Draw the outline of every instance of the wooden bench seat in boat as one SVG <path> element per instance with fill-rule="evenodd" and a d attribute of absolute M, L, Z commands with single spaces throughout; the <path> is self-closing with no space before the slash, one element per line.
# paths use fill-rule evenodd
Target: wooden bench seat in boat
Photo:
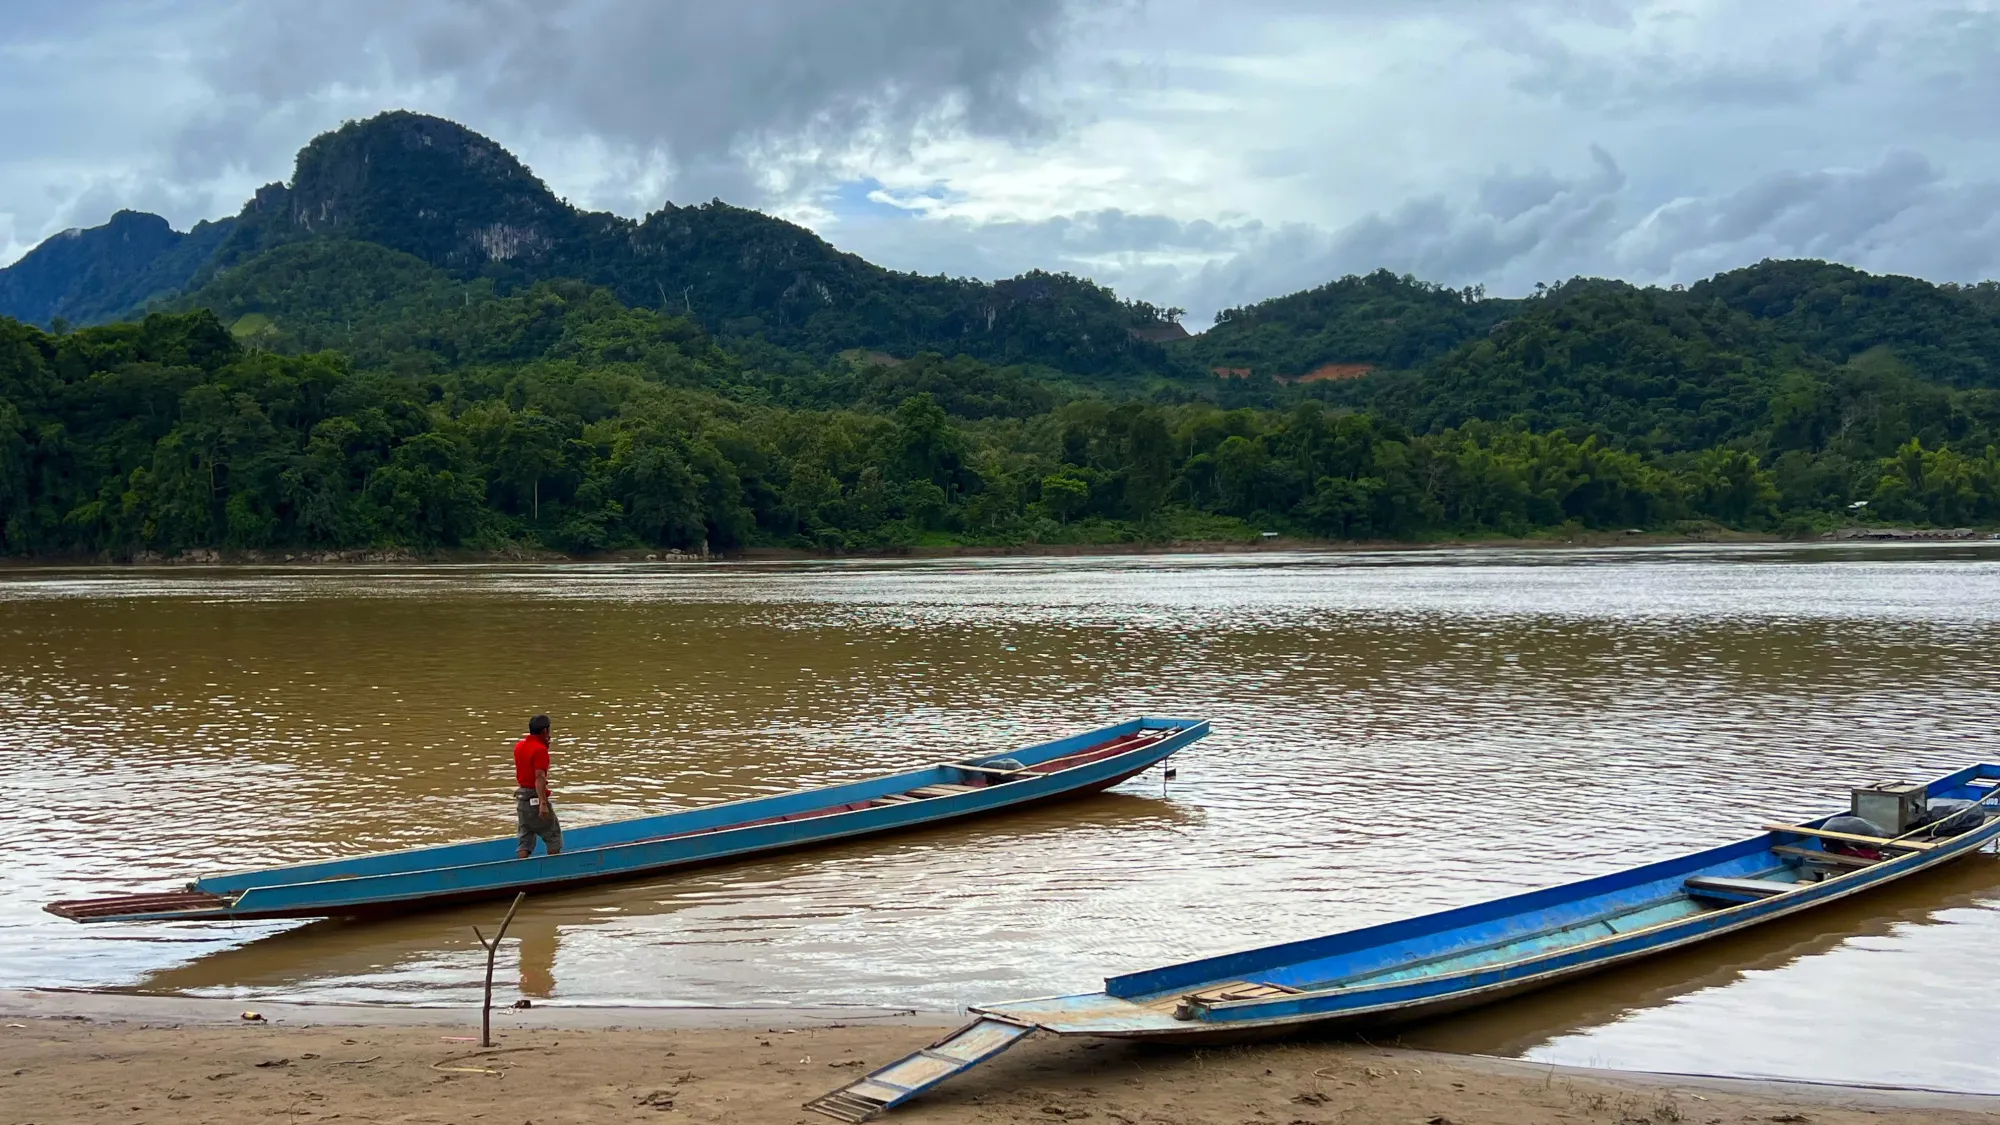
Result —
<path fill-rule="evenodd" d="M 1739 903 L 1755 901 L 1796 890 L 1809 884 L 1760 879 L 1749 879 L 1712 876 L 1693 876 L 1684 881 L 1683 886 L 1691 895 Z"/>
<path fill-rule="evenodd" d="M 1839 866 L 1857 868 L 1872 866 L 1884 860 L 1788 845 L 1777 845 L 1771 849 L 1774 853 L 1803 859 L 1807 861 Z"/>
<path fill-rule="evenodd" d="M 1237 981 L 1173 998 L 1175 1007 L 1174 1014 L 1176 1019 L 1185 1020 L 1193 1018 L 1193 1004 L 1198 1003 L 1215 1003 L 1248 1000 L 1272 999 L 1280 996 L 1300 994 L 1301 990 L 1293 987 L 1263 982 Z"/>
<path fill-rule="evenodd" d="M 939 783 L 911 789 L 905 792 L 888 794 L 872 799 L 870 803 L 877 806 L 913 803 L 926 799 L 952 796 L 961 793 L 974 791 L 980 787 L 948 783 Z"/>

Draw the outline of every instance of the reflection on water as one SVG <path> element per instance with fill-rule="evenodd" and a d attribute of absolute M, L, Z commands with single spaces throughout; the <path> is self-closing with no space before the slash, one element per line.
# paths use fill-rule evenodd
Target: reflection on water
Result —
<path fill-rule="evenodd" d="M 556 987 L 555 966 L 558 943 L 559 926 L 553 918 L 536 917 L 520 920 L 509 932 L 518 942 L 519 990 L 522 996 L 537 999 L 548 999 L 554 995 Z"/>
<path fill-rule="evenodd" d="M 1853 781 L 1928 776 L 1988 756 L 1999 688 L 2000 550 L 1961 546 L 1380 554 L 689 566 L 0 571 L 0 704 L 11 717 L 10 760 L 33 763 L 21 801 L 0 808 L 15 864 L 0 892 L 0 984 L 71 984 L 201 993 L 439 1002 L 476 999 L 484 956 L 469 927 L 497 924 L 504 902 L 371 924 L 81 927 L 38 913 L 47 899 L 178 884 L 192 873 L 512 832 L 508 746 L 536 710 L 557 717 L 556 789 L 571 824 L 887 771 L 970 751 L 994 751 L 1144 712 L 1214 719 L 1164 794 L 1155 774 L 1099 798 L 968 824 L 527 901 L 510 932 L 504 979 L 538 1002 L 859 1003 L 932 1007 L 1094 986 L 1103 975 L 1253 944 L 1298 938 L 1605 871 L 1745 835 L 1766 818 L 1830 811 Z M 1991 862 L 1983 861 L 1730 943 L 1420 1032 L 1475 1049 L 1673 1069 L 1749 1069 L 1994 1085 L 1950 1014 L 1977 1006 L 1981 947 L 2000 935 Z M 1784 1009 L 1823 1002 L 1816 1051 L 1783 1049 Z M 1725 1045 L 1758 1029 L 1772 1057 Z"/>

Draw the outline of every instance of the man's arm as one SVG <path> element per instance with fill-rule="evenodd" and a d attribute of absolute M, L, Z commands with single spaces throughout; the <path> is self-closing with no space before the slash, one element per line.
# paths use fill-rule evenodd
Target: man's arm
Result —
<path fill-rule="evenodd" d="M 545 818 L 550 814 L 550 793 L 547 769 L 536 769 L 536 789 L 539 801 L 539 815 Z"/>

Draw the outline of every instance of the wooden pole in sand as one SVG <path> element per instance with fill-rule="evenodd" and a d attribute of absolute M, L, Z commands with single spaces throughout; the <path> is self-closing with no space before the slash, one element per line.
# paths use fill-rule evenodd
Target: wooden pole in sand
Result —
<path fill-rule="evenodd" d="M 481 1048 L 491 1048 L 490 1021 L 492 985 L 497 950 L 518 907 L 525 897 L 525 892 L 518 891 L 494 939 L 488 942 L 477 926 L 473 926 L 475 935 L 487 952 L 482 1010 Z"/>

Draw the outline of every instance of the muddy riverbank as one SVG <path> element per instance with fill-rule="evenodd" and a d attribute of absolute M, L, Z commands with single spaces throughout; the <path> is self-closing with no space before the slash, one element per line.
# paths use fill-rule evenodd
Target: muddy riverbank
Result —
<path fill-rule="evenodd" d="M 497 1013 L 495 1049 L 479 1049 L 474 1010 L 266 1007 L 263 1022 L 245 1022 L 230 1004 L 58 994 L 0 993 L 0 1040 L 10 1061 L 0 1073 L 0 1097 L 10 1121 L 41 1124 L 82 1121 L 245 1123 L 346 1121 L 555 1123 L 642 1120 L 709 1122 L 822 1122 L 801 1103 L 934 1037 L 921 1015 L 855 1023 L 828 1018 L 834 1013 L 759 1013 L 754 1023 L 718 1026 L 698 1014 L 600 1009 L 580 1028 L 561 1010 Z M 1967 1123 L 2000 1120 L 2000 1099 L 1583 1070 L 1336 1042 L 1296 1042 L 1194 1051 L 1037 1039 L 950 1083 L 889 1119 L 934 1124 L 1078 1120 L 1111 1125 L 1203 1125 L 1227 1122 L 1448 1122 L 1494 1125 L 1780 1121 L 1835 1125 L 1886 1120 Z M 64 1005 L 89 1008 L 91 1017 L 50 1014 Z"/>

